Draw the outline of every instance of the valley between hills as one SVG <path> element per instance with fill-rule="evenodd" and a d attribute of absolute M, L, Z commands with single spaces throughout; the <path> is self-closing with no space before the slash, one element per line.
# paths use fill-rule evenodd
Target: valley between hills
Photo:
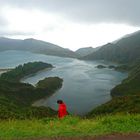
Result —
<path fill-rule="evenodd" d="M 11 50 L 23 50 L 23 48 L 27 51 L 34 50 L 32 52 L 65 57 L 70 57 L 86 61 L 103 60 L 115 63 L 118 65 L 112 67 L 114 70 L 128 73 L 128 77 L 122 81 L 119 85 L 115 86 L 110 92 L 112 99 L 109 101 L 95 108 L 90 112 L 84 116 L 86 118 L 82 118 L 75 116 L 69 116 L 62 120 L 61 121 L 57 119 L 57 112 L 47 107 L 33 107 L 32 104 L 33 102 L 42 98 L 51 96 L 56 91 L 62 87 L 63 79 L 56 77 L 49 77 L 42 80 L 38 82 L 36 86 L 29 84 L 20 82 L 20 79 L 28 75 L 33 74 L 43 69 L 50 68 L 54 67 L 50 64 L 39 62 L 30 62 L 23 65 L 20 65 L 6 72 L 1 74 L 0 79 L 0 138 L 26 138 L 43 137 L 50 136 L 48 137 L 65 136 L 89 136 L 102 135 L 116 133 L 140 133 L 140 115 L 139 117 L 140 109 L 140 30 L 115 42 L 109 43 L 100 47 L 92 52 L 87 50 L 85 56 L 77 54 L 68 50 L 62 51 L 58 46 L 54 46 L 52 47 L 48 45 L 46 52 L 44 50 L 47 42 L 38 41 L 33 39 L 21 40 L 15 40 L 3 38 L 0 39 L 0 51 Z M 41 45 L 40 50 L 37 49 L 38 45 Z M 30 124 L 32 127 L 29 128 L 26 124 Z M 25 42 L 26 47 L 22 47 Z M 5 45 L 9 47 L 3 48 Z M 55 51 L 53 53 L 53 47 L 54 47 Z M 51 50 L 50 54 L 48 50 Z M 32 43 L 32 46 L 29 44 Z"/>

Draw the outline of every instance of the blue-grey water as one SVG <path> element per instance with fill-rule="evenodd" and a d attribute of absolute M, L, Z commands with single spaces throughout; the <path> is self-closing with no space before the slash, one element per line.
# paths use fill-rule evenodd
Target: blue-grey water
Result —
<path fill-rule="evenodd" d="M 19 64 L 21 64 L 32 61 L 41 61 L 45 62 L 50 63 L 56 67 L 50 70 L 43 70 L 32 76 L 28 77 L 22 79 L 22 82 L 25 82 L 30 83 L 34 85 L 40 80 L 46 78 L 44 77 L 57 76 L 64 79 L 62 88 L 55 93 L 51 96 L 49 98 L 40 100 L 35 103 L 36 106 L 48 106 L 56 110 L 57 110 L 58 107 L 56 101 L 59 99 L 63 99 L 67 105 L 68 109 L 69 112 L 73 114 L 83 115 L 87 113 L 97 106 L 98 106 L 110 100 L 111 99 L 110 92 L 111 89 L 122 81 L 127 75 L 126 73 L 123 73 L 115 71 L 111 69 L 106 68 L 104 69 L 99 69 L 95 67 L 100 64 L 106 65 L 107 63 L 100 61 L 84 61 L 75 59 L 67 58 L 63 58 L 59 57 L 36 54 L 28 52 L 16 51 L 7 51 L 3 52 L 0 52 L 0 68 L 12 68 L 18 65 Z"/>

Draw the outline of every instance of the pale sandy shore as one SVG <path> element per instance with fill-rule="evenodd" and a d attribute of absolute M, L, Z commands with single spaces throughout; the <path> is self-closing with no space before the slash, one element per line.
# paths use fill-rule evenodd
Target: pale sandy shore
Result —
<path fill-rule="evenodd" d="M 0 68 L 0 76 L 3 72 L 4 73 L 8 71 L 12 70 L 12 68 Z"/>
<path fill-rule="evenodd" d="M 13 69 L 11 68 L 0 68 L 0 72 L 3 71 L 8 71 Z"/>

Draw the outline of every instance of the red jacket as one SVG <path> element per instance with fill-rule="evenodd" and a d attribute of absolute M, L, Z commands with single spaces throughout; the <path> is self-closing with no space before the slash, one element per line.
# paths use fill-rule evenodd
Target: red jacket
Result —
<path fill-rule="evenodd" d="M 61 104 L 59 104 L 58 115 L 59 118 L 62 118 L 67 115 L 67 109 L 65 104 L 63 103 Z"/>

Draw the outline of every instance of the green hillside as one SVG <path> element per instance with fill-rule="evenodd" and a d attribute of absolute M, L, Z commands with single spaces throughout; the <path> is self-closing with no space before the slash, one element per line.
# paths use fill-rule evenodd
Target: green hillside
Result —
<path fill-rule="evenodd" d="M 130 73 L 128 77 L 129 78 L 125 78 L 127 79 L 123 80 L 121 84 L 117 86 L 113 89 L 112 88 L 111 95 L 114 96 L 124 96 L 131 95 L 129 96 L 134 95 L 140 95 L 140 64 L 137 64 L 137 66 L 136 64 Z"/>
<path fill-rule="evenodd" d="M 33 74 L 43 69 L 47 68 L 51 68 L 54 67 L 50 64 L 49 64 L 42 62 L 31 62 L 21 65 L 17 66 L 17 67 L 7 72 L 2 74 L 0 77 L 1 80 L 6 80 L 14 82 L 19 82 L 20 79 L 28 75 Z"/>
<path fill-rule="evenodd" d="M 0 115 L 0 119 L 5 119 L 16 118 L 20 119 L 31 118 L 37 118 L 56 115 L 56 112 L 51 109 L 43 107 L 33 107 L 31 106 L 33 102 L 42 98 L 47 97 L 54 93 L 57 89 L 61 88 L 63 80 L 58 77 L 53 77 L 45 78 L 45 79 L 38 82 L 36 87 L 32 86 L 34 85 L 24 83 L 20 83 L 20 78 L 22 78 L 27 75 L 32 73 L 33 74 L 37 72 L 37 71 L 47 67 L 52 67 L 52 65 L 46 63 L 38 62 L 34 62 L 32 63 L 23 64 L 25 65 L 21 66 L 21 65 L 10 71 L 1 75 L 0 80 L 0 108 L 1 106 Z"/>
<path fill-rule="evenodd" d="M 105 116 L 103 115 L 114 114 L 124 114 L 128 113 L 137 114 L 135 113 L 139 114 L 140 112 L 140 95 L 135 95 L 133 96 L 129 96 L 119 97 L 115 97 L 110 101 L 94 109 L 89 113 L 87 115 L 88 118 L 90 118 L 100 115 Z"/>
<path fill-rule="evenodd" d="M 58 113 L 53 110 L 49 108 L 43 107 L 36 107 L 26 106 L 20 102 L 21 103 L 15 102 L 13 102 L 15 101 L 2 96 L 0 96 L 0 117 L 1 121 L 4 120 L 21 119 L 19 120 L 28 119 L 26 118 L 31 119 L 36 119 L 34 118 L 38 119 L 44 117 L 53 117 L 57 115 L 57 114 Z"/>

